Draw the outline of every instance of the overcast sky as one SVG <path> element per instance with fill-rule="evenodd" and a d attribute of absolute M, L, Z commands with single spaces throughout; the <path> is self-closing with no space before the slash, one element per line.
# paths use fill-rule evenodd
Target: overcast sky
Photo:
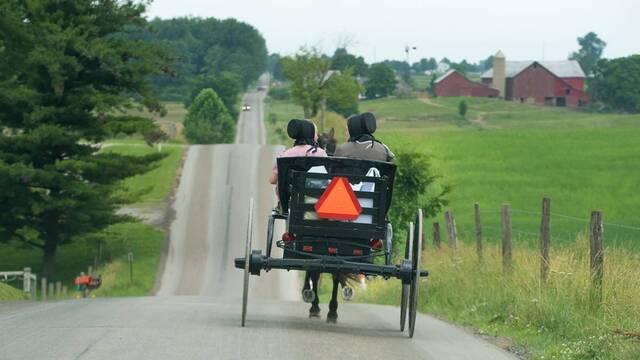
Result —
<path fill-rule="evenodd" d="M 364 56 L 369 63 L 386 59 L 405 59 L 405 44 L 418 47 L 409 57 L 412 62 L 424 57 L 449 58 L 455 61 L 465 59 L 477 61 L 502 49 L 508 59 L 518 60 L 541 59 L 552 60 L 565 59 L 569 53 L 577 48 L 576 38 L 592 30 L 608 43 L 604 57 L 618 57 L 640 52 L 640 0 L 539 0 L 535 1 L 501 0 L 449 0 L 439 1 L 417 0 L 155 0 L 147 13 L 151 17 L 169 18 L 183 16 L 227 18 L 232 17 L 251 24 L 265 36 L 269 52 L 291 54 L 303 45 L 315 46 L 327 53 L 332 53 L 336 46 L 346 43 L 350 52 Z"/>

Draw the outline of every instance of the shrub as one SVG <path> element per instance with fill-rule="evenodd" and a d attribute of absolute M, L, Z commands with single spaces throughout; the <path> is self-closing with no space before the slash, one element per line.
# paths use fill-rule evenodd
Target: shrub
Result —
<path fill-rule="evenodd" d="M 395 228 L 396 240 L 395 244 L 397 251 L 399 243 L 404 244 L 404 236 L 406 227 L 409 221 L 413 221 L 418 207 L 423 210 L 424 217 L 435 217 L 448 202 L 446 195 L 451 192 L 451 187 L 437 182 L 440 177 L 432 168 L 430 156 L 423 153 L 412 152 L 414 153 L 400 153 L 396 155 L 397 172 L 395 180 L 392 206 L 389 213 Z"/>
<path fill-rule="evenodd" d="M 458 112 L 461 117 L 465 118 L 468 108 L 467 104 L 465 100 L 461 100 L 458 105 Z"/>

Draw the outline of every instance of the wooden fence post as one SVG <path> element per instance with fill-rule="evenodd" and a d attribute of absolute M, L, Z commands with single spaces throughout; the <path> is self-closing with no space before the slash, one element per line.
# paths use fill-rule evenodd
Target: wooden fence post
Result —
<path fill-rule="evenodd" d="M 24 292 L 29 294 L 29 297 L 31 297 L 33 290 L 33 288 L 31 282 L 31 268 L 26 266 L 23 270 L 23 290 Z"/>
<path fill-rule="evenodd" d="M 47 299 L 47 279 L 44 277 L 42 277 L 41 280 L 41 297 L 42 301 L 46 301 Z"/>
<path fill-rule="evenodd" d="M 551 202 L 550 198 L 544 197 L 542 204 L 542 212 L 540 230 L 540 235 L 539 242 L 541 258 L 540 263 L 540 278 L 542 282 L 546 281 L 548 277 L 549 268 L 550 264 L 549 256 L 550 248 L 550 210 L 551 212 L 550 203 Z"/>
<path fill-rule="evenodd" d="M 503 268 L 505 274 L 510 274 L 512 269 L 512 232 L 511 213 L 510 204 L 503 204 L 501 213 L 502 227 L 502 246 Z"/>
<path fill-rule="evenodd" d="M 133 253 L 131 252 L 129 252 L 127 257 L 128 259 L 129 267 L 130 283 L 133 283 Z"/>
<path fill-rule="evenodd" d="M 452 211 L 450 210 L 445 212 L 445 218 L 447 223 L 447 227 L 449 247 L 453 249 L 457 249 L 457 233 L 455 221 L 455 218 Z"/>
<path fill-rule="evenodd" d="M 436 249 L 440 249 L 441 247 L 441 241 L 439 224 L 438 222 L 434 222 L 433 225 L 433 247 Z"/>
<path fill-rule="evenodd" d="M 478 259 L 481 261 L 483 257 L 482 254 L 483 249 L 482 248 L 482 233 L 480 215 L 480 208 L 479 203 L 475 203 L 474 206 L 475 233 L 476 239 L 476 248 Z"/>
<path fill-rule="evenodd" d="M 49 282 L 48 285 L 48 294 L 49 298 L 53 299 L 55 298 L 54 289 L 54 284 L 53 282 Z"/>
<path fill-rule="evenodd" d="M 603 243 L 603 224 L 602 213 L 599 211 L 594 211 L 591 213 L 590 236 L 590 265 L 594 294 L 598 302 L 601 302 L 602 298 L 603 264 L 604 262 Z"/>
<path fill-rule="evenodd" d="M 62 288 L 62 296 L 63 298 L 67 298 L 68 291 L 68 287 L 65 285 L 63 285 Z"/>
<path fill-rule="evenodd" d="M 55 284 L 55 296 L 58 300 L 61 296 L 62 290 L 62 283 L 61 281 L 57 281 Z"/>

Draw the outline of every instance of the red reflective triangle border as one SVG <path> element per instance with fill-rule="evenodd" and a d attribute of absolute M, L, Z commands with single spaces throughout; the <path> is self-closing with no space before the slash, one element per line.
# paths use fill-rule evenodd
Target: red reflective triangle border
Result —
<path fill-rule="evenodd" d="M 319 217 L 325 219 L 348 220 L 355 220 L 360 216 L 362 209 L 360 204 L 347 178 L 345 177 L 333 177 L 331 182 L 314 207 L 318 216 Z M 350 201 L 353 206 L 353 212 L 348 213 L 323 210 L 323 205 L 331 198 L 333 190 L 339 185 L 342 185 L 345 189 Z"/>

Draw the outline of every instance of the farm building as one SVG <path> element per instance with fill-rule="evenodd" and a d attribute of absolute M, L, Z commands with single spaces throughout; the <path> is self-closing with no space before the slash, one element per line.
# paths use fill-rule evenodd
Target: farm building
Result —
<path fill-rule="evenodd" d="M 494 56 L 493 68 L 481 75 L 482 83 L 497 89 L 504 99 L 543 105 L 567 106 L 572 107 L 584 105 L 589 99 L 584 90 L 584 84 L 585 74 L 577 61 L 573 60 L 551 61 L 506 61 L 501 51 Z"/>
<path fill-rule="evenodd" d="M 499 91 L 485 84 L 471 81 L 458 71 L 451 69 L 434 81 L 434 91 L 437 96 L 462 96 L 485 97 L 496 97 L 499 95 Z"/>

